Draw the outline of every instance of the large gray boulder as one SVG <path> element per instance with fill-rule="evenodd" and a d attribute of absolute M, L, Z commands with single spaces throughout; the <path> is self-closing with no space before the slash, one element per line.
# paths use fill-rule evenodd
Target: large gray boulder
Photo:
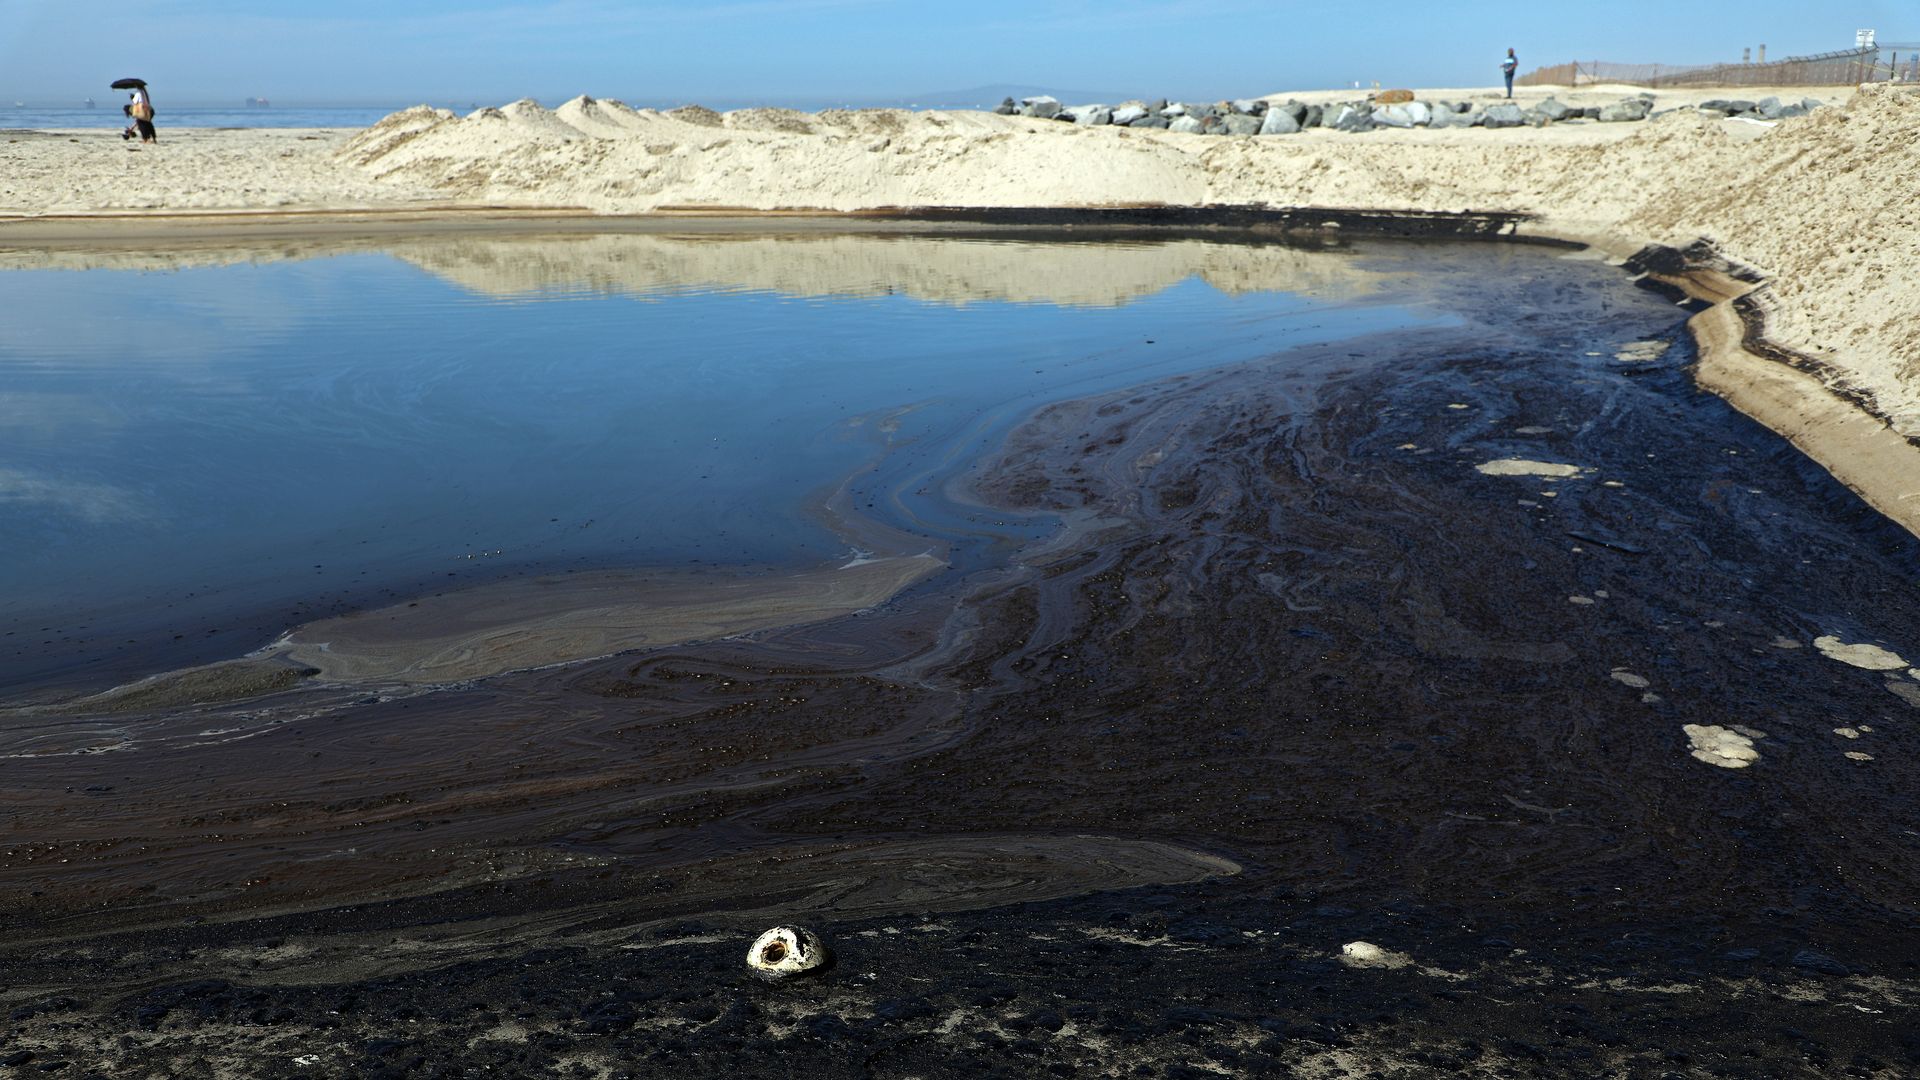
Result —
<path fill-rule="evenodd" d="M 1002 100 L 1004 101 L 993 111 L 998 115 L 1015 115 L 1019 110 L 1018 106 L 1010 96 Z"/>
<path fill-rule="evenodd" d="M 1247 136 L 1256 134 L 1261 130 L 1262 119 L 1249 114 L 1236 113 L 1225 117 L 1219 128 L 1221 132 L 1228 135 Z"/>
<path fill-rule="evenodd" d="M 1551 97 L 1535 106 L 1535 110 L 1551 122 L 1558 122 L 1568 119 L 1575 111 Z"/>
<path fill-rule="evenodd" d="M 1115 108 L 1111 115 L 1111 123 L 1122 126 L 1131 125 L 1134 121 L 1147 117 L 1150 113 L 1143 104 L 1133 103 L 1128 103 Z"/>
<path fill-rule="evenodd" d="M 1490 129 L 1519 127 L 1526 123 L 1524 111 L 1518 106 L 1510 104 L 1499 104 L 1487 108 L 1484 112 L 1484 126 Z"/>
<path fill-rule="evenodd" d="M 1373 123 L 1379 126 L 1408 129 L 1414 126 L 1413 120 L 1405 105 L 1393 104 L 1387 106 L 1374 108 L 1371 115 Z"/>
<path fill-rule="evenodd" d="M 1278 135 L 1299 133 L 1301 126 L 1290 111 L 1284 108 L 1270 108 L 1265 115 L 1257 133 L 1261 135 Z"/>
<path fill-rule="evenodd" d="M 1639 121 L 1645 119 L 1651 110 L 1651 104 L 1644 98 L 1632 98 L 1601 107 L 1597 119 L 1602 122 L 1624 122 Z"/>
<path fill-rule="evenodd" d="M 1103 103 L 1070 107 L 1062 110 L 1062 115 L 1071 119 L 1075 124 L 1083 126 L 1101 126 L 1113 123 L 1113 111 Z"/>
<path fill-rule="evenodd" d="M 1450 108 L 1443 107 L 1434 109 L 1428 127 L 1435 129 L 1440 129 L 1470 126 L 1470 120 L 1464 115 L 1455 112 Z"/>
<path fill-rule="evenodd" d="M 1293 120 L 1295 124 L 1304 127 L 1309 107 L 1301 102 L 1292 100 L 1271 106 L 1270 111 L 1283 111 Z"/>
<path fill-rule="evenodd" d="M 1405 110 L 1415 126 L 1428 126 L 1431 122 L 1434 112 L 1431 106 L 1423 102 L 1415 101 L 1398 107 Z"/>
<path fill-rule="evenodd" d="M 1220 115 L 1220 111 L 1211 105 L 1202 103 L 1189 103 L 1183 105 L 1184 114 L 1201 120 Z"/>
<path fill-rule="evenodd" d="M 1300 125 L 1303 129 L 1322 126 L 1325 116 L 1325 110 L 1323 106 L 1315 104 L 1306 106 L 1305 113 L 1299 120 Z"/>
<path fill-rule="evenodd" d="M 1168 118 L 1155 115 L 1149 115 L 1130 122 L 1128 126 L 1137 129 L 1149 129 L 1166 130 L 1171 126 Z"/>
<path fill-rule="evenodd" d="M 1042 119 L 1052 119 L 1060 115 L 1062 108 L 1060 102 L 1052 97 L 1042 96 L 1022 100 L 1021 115 Z"/>
<path fill-rule="evenodd" d="M 1779 118 L 1784 105 L 1777 96 L 1770 96 L 1757 103 L 1755 109 L 1763 119 L 1774 120 Z"/>
<path fill-rule="evenodd" d="M 1375 125 L 1372 116 L 1372 110 L 1363 103 L 1349 103 L 1332 107 L 1332 120 L 1324 121 L 1327 126 L 1340 131 L 1351 133 L 1363 132 L 1373 130 Z"/>
<path fill-rule="evenodd" d="M 1187 115 L 1187 105 L 1175 102 L 1163 104 L 1157 111 L 1159 114 L 1170 118 Z"/>
<path fill-rule="evenodd" d="M 1775 119 L 1786 119 L 1800 117 L 1808 115 L 1812 111 L 1801 105 L 1795 104 L 1781 107 L 1778 111 Z"/>
<path fill-rule="evenodd" d="M 1232 112 L 1243 115 L 1254 116 L 1263 114 L 1267 108 L 1267 102 L 1256 99 L 1235 99 L 1230 102 Z"/>
<path fill-rule="evenodd" d="M 1199 134 L 1206 130 L 1201 120 L 1187 115 L 1181 115 L 1172 119 L 1169 125 L 1169 130 L 1182 133 Z"/>
<path fill-rule="evenodd" d="M 1823 107 L 1825 104 L 1818 99 L 1808 97 L 1802 99 L 1799 105 L 1810 112 L 1811 111 Z"/>

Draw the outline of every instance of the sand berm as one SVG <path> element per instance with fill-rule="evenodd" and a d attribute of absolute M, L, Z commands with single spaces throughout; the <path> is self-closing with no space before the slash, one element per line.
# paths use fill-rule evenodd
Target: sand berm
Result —
<path fill-rule="evenodd" d="M 45 242 L 67 230 L 126 229 L 125 215 L 500 208 L 633 215 L 728 211 L 846 212 L 919 207 L 1077 207 L 1250 205 L 1432 211 L 1500 211 L 1531 215 L 1521 232 L 1583 242 L 1621 259 L 1652 243 L 1684 249 L 1704 239 L 1733 269 L 1656 267 L 1715 306 L 1693 321 L 1703 347 L 1702 382 L 1792 440 L 1893 519 L 1920 533 L 1920 290 L 1910 276 L 1920 252 L 1920 88 L 1873 86 L 1808 92 L 1843 105 L 1768 126 L 1677 109 L 1638 124 L 1565 124 L 1542 128 L 1379 131 L 1357 136 L 1319 130 L 1278 137 L 1219 137 L 1069 124 L 975 112 L 639 110 L 581 96 L 552 111 L 526 101 L 460 116 L 422 106 L 395 113 L 364 132 L 176 131 L 143 153 L 38 133 L 0 143 L 0 247 Z M 1559 99 L 1613 100 L 1636 89 L 1601 87 Z M 1658 110 L 1704 96 L 1661 92 Z"/>

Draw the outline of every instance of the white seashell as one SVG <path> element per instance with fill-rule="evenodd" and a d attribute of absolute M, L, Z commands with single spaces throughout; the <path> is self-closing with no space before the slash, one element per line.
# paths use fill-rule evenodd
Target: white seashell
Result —
<path fill-rule="evenodd" d="M 747 964 L 753 971 L 772 978 L 786 978 L 811 972 L 824 965 L 828 957 L 828 949 L 820 937 L 810 930 L 796 926 L 777 926 L 761 934 L 754 942 L 747 955 Z"/>

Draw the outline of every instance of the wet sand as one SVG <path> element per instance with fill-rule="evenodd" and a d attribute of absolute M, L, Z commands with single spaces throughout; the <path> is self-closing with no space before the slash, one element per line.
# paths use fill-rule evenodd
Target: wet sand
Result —
<path fill-rule="evenodd" d="M 842 618 L 412 692 L 310 687 L 217 706 L 46 720 L 13 739 L 123 738 L 131 750 L 0 762 L 14 803 L 0 997 L 15 1013 L 5 1045 L 106 1075 L 428 1075 L 445 1063 L 519 1074 L 651 1075 L 698 1060 L 716 1072 L 915 1075 L 1405 1069 L 1520 1075 L 1904 1075 L 1920 1062 L 1903 1019 L 1917 984 L 1915 760 L 1903 751 L 1920 680 L 1830 659 L 1816 638 L 1920 654 L 1910 574 L 1918 545 L 1783 442 L 1692 387 L 1685 311 L 1655 295 L 1522 277 L 1453 277 L 1435 284 L 1468 321 L 1457 329 L 1358 339 L 1041 409 L 950 492 L 986 508 L 1059 514 L 1069 527 L 993 566 Z M 758 929 L 793 916 L 825 931 L 839 958 L 825 978 L 784 990 L 746 980 L 739 956 Z M 1734 734 L 1755 752 L 1739 770 L 1695 756 L 1702 729 Z M 1337 959 L 1357 939 L 1410 957 L 1402 969 L 1353 969 Z M 1482 470 L 1500 460 L 1566 468 Z"/>

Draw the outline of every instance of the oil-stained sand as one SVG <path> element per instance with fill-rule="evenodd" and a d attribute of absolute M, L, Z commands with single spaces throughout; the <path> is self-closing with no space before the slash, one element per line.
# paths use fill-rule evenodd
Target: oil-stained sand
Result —
<path fill-rule="evenodd" d="M 1044 409 L 954 488 L 985 507 L 1060 513 L 1072 528 L 945 591 L 916 591 L 858 617 L 384 699 L 297 692 L 193 715 L 206 733 L 235 711 L 276 721 L 251 739 L 158 740 L 139 750 L 8 763 L 16 836 L 3 873 L 17 891 L 4 947 L 12 1046 L 109 1075 L 169 1069 L 180 1075 L 1309 1075 L 1905 1076 L 1920 1064 L 1907 1016 L 1920 989 L 1913 903 L 1920 870 L 1905 674 L 1864 670 L 1780 644 L 1834 635 L 1912 655 L 1920 629 L 1910 576 L 1917 546 L 1778 441 L 1691 389 L 1678 311 L 1630 289 L 1536 275 L 1435 278 L 1461 327 L 1341 343 Z M 840 961 L 822 980 L 783 990 L 748 981 L 740 959 L 753 934 L 792 911 L 828 935 Z M 1693 759 L 1686 725 L 1723 727 L 1755 742 L 1759 760 L 1731 771 Z M 1500 458 L 1580 463 L 1582 478 L 1486 476 L 1476 466 Z M 1404 969 L 1347 969 L 1340 946 L 1360 939 L 1411 958 Z M 1613 346 L 1657 337 L 1676 342 L 1661 358 L 1622 368 Z"/>

